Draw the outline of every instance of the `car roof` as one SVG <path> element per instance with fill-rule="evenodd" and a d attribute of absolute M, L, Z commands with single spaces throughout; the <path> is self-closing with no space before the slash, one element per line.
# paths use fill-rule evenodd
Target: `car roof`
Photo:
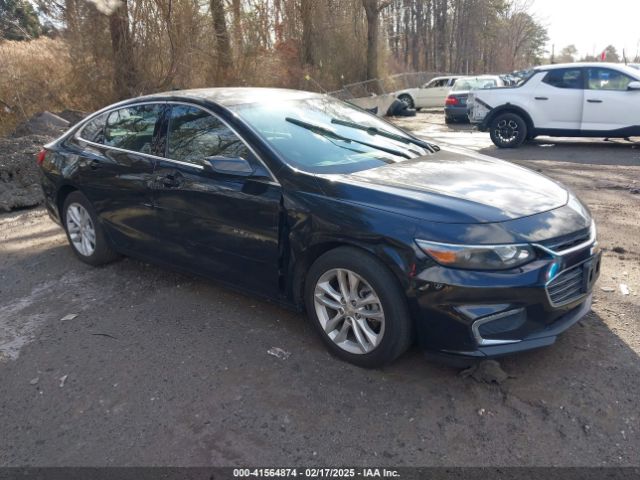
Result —
<path fill-rule="evenodd" d="M 625 64 L 609 62 L 576 62 L 574 63 L 567 63 L 548 65 L 538 66 L 534 68 L 534 71 L 541 72 L 566 68 L 611 68 L 625 73 L 635 78 L 638 78 L 638 70 Z"/>
<path fill-rule="evenodd" d="M 175 90 L 157 93 L 131 99 L 136 101 L 145 100 L 161 100 L 165 98 L 178 98 L 188 100 L 206 100 L 211 101 L 223 106 L 228 107 L 244 104 L 254 103 L 265 100 L 274 101 L 297 100 L 311 98 L 318 98 L 323 96 L 323 94 L 299 90 L 275 88 L 241 87 L 220 87 L 216 88 L 205 88 L 181 90 Z"/>
<path fill-rule="evenodd" d="M 543 65 L 534 67 L 535 70 L 542 71 L 558 69 L 567 68 L 591 68 L 595 67 L 614 68 L 626 68 L 626 65 L 618 63 L 606 62 L 574 62 L 572 63 L 566 63 Z"/>

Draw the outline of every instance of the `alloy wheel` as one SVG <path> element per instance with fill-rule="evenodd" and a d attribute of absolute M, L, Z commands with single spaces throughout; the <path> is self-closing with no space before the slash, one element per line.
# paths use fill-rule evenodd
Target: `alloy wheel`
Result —
<path fill-rule="evenodd" d="M 378 346 L 382 340 L 385 328 L 385 316 L 380 298 L 368 282 L 355 272 L 345 269 L 336 268 L 325 272 L 316 283 L 314 294 L 314 304 L 318 319 L 326 335 L 340 348 L 350 353 L 357 354 L 365 354 L 370 352 Z"/>
<path fill-rule="evenodd" d="M 66 224 L 71 242 L 75 249 L 82 255 L 88 257 L 94 253 L 96 245 L 96 232 L 89 212 L 80 203 L 71 203 L 68 207 L 66 213 Z"/>
<path fill-rule="evenodd" d="M 513 143 L 518 137 L 519 133 L 519 127 L 517 122 L 513 120 L 500 120 L 497 124 L 494 132 L 496 136 L 499 140 L 505 144 Z"/>

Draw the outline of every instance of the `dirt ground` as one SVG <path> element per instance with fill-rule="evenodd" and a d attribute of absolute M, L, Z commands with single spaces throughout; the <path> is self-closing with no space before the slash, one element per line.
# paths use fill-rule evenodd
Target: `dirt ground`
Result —
<path fill-rule="evenodd" d="M 510 377 L 498 386 L 459 375 L 458 370 L 428 361 L 415 349 L 384 370 L 364 370 L 338 361 L 326 352 L 302 316 L 231 291 L 199 278 L 184 276 L 127 258 L 98 270 L 76 261 L 60 228 L 51 222 L 41 208 L 0 213 L 0 465 L 72 466 L 139 465 L 346 465 L 640 466 L 640 200 L 640 145 L 622 141 L 540 139 L 515 151 L 495 150 L 485 133 L 472 132 L 468 126 L 445 127 L 440 114 L 423 114 L 397 122 L 441 144 L 459 145 L 528 166 L 569 185 L 589 205 L 597 221 L 604 259 L 592 313 L 564 334 L 553 347 L 505 359 L 500 363 Z M 286 360 L 266 353 L 275 346 L 292 353 Z"/>

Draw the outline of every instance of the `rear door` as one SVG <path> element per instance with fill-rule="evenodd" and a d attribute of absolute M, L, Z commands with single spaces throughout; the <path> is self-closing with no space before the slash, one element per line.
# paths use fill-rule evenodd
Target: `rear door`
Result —
<path fill-rule="evenodd" d="M 630 82 L 637 80 L 622 72 L 610 68 L 598 67 L 586 69 L 586 86 L 582 122 L 582 130 L 590 132 L 604 132 L 635 128 L 640 131 L 640 91 L 627 89 Z M 625 135 L 637 135 L 637 132 L 630 132 Z"/>
<path fill-rule="evenodd" d="M 134 250 L 148 250 L 157 240 L 151 186 L 155 165 L 154 157 L 162 141 L 159 129 L 165 103 L 146 103 L 113 110 L 97 117 L 80 130 L 73 140 L 83 150 L 76 163 L 69 164 L 74 168 L 78 168 L 79 185 L 96 210 L 104 224 L 112 241 L 121 249 Z"/>
<path fill-rule="evenodd" d="M 541 129 L 566 130 L 575 132 L 580 130 L 582 122 L 582 117 L 584 97 L 583 78 L 583 69 L 578 67 L 565 68 L 549 70 L 544 76 L 533 92 L 533 98 L 529 112 L 536 128 Z"/>
<path fill-rule="evenodd" d="M 262 294 L 273 295 L 278 292 L 278 269 L 279 221 L 281 188 L 256 155 L 240 137 L 218 117 L 198 107 L 184 104 L 172 104 L 168 119 L 168 133 L 165 159 L 157 161 L 154 186 L 154 202 L 157 208 L 159 228 L 165 240 L 165 258 L 171 262 Z M 207 158 L 212 156 L 232 158 L 242 157 L 250 162 L 255 170 L 252 177 L 219 173 L 207 167 Z"/>

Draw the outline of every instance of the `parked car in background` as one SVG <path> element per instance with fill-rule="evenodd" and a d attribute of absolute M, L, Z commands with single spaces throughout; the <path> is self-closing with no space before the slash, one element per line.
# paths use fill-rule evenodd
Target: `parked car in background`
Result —
<path fill-rule="evenodd" d="M 520 82 L 520 78 L 512 74 L 502 74 L 504 75 L 500 75 L 500 77 L 503 81 L 505 86 L 512 86 L 516 85 Z"/>
<path fill-rule="evenodd" d="M 396 92 L 396 98 L 402 101 L 410 108 L 420 109 L 421 108 L 438 108 L 442 107 L 444 101 L 455 82 L 460 76 L 443 76 L 434 78 L 427 83 L 418 88 L 407 89 Z"/>
<path fill-rule="evenodd" d="M 476 77 L 462 77 L 457 80 L 445 100 L 444 113 L 445 111 L 445 122 L 449 124 L 457 121 L 468 122 L 467 109 L 467 100 L 469 92 L 474 89 L 486 89 L 505 86 L 504 80 L 499 75 L 485 75 Z"/>
<path fill-rule="evenodd" d="M 599 63 L 562 64 L 537 67 L 527 79 L 516 87 L 472 92 L 469 101 L 469 117 L 472 123 L 479 125 L 480 130 L 489 131 L 494 144 L 503 148 L 513 148 L 538 135 L 577 137 L 617 137 L 622 138 L 640 135 L 640 71 L 626 65 Z"/>
<path fill-rule="evenodd" d="M 375 367 L 391 362 L 417 340 L 421 347 L 465 361 L 523 351 L 552 344 L 558 335 L 590 311 L 592 289 L 600 268 L 595 226 L 588 210 L 567 188 L 530 170 L 472 152 L 445 151 L 355 107 L 327 95 L 280 89 L 222 88 L 170 92 L 131 99 L 97 111 L 49 145 L 38 156 L 46 208 L 53 219 L 64 227 L 71 248 L 79 260 L 91 265 L 105 264 L 122 253 L 214 278 L 259 297 L 305 310 L 322 341 L 337 356 L 360 366 Z M 190 321 L 188 310 L 180 321 Z"/>

